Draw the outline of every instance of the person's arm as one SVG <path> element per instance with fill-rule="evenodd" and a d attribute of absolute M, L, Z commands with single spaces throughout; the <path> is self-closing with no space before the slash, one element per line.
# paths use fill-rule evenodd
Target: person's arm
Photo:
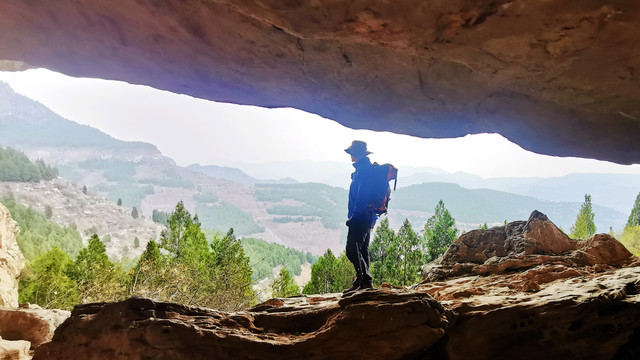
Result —
<path fill-rule="evenodd" d="M 354 205 L 352 218 L 355 218 L 359 220 L 369 220 L 368 218 L 370 214 L 370 206 L 372 186 L 370 179 L 367 173 L 362 173 L 358 178 L 356 192 L 354 199 Z"/>

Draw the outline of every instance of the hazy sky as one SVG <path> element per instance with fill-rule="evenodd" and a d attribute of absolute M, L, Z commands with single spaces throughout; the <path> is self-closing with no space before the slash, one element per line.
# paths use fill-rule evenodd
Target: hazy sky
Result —
<path fill-rule="evenodd" d="M 472 135 L 455 139 L 424 139 L 388 133 L 348 129 L 333 121 L 295 109 L 287 108 L 273 109 L 218 103 L 122 82 L 70 77 L 43 69 L 38 69 L 18 73 L 0 72 L 0 79 L 10 84 L 15 91 L 40 102 L 65 118 L 97 128 L 118 139 L 153 143 L 164 154 L 184 166 L 196 163 L 204 165 L 232 165 L 236 162 L 261 163 L 270 161 L 305 160 L 350 162 L 343 150 L 355 139 L 367 141 L 372 152 L 372 159 L 379 162 L 390 162 L 397 166 L 427 166 L 440 168 L 451 172 L 463 171 L 487 178 L 509 176 L 519 177 L 532 176 L 550 177 L 579 172 L 640 173 L 640 165 L 625 166 L 596 160 L 543 156 L 526 151 L 497 134 Z"/>

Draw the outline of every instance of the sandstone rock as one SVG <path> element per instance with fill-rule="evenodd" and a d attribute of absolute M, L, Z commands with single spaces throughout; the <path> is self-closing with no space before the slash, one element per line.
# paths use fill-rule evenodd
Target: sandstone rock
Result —
<path fill-rule="evenodd" d="M 16 236 L 19 230 L 6 207 L 0 204 L 0 306 L 18 307 L 18 281 L 17 279 L 25 264 L 25 259 L 20 250 L 16 242 Z"/>
<path fill-rule="evenodd" d="M 630 267 L 607 272 L 598 275 L 575 272 L 563 279 L 546 282 L 535 282 L 536 291 L 523 291 L 510 286 L 512 281 L 519 281 L 512 276 L 499 275 L 463 277 L 442 282 L 421 284 L 417 289 L 431 293 L 454 315 L 448 317 L 452 324 L 441 342 L 443 348 L 433 350 L 443 359 L 455 360 L 462 359 L 636 359 L 640 349 L 637 336 L 640 332 L 640 267 Z"/>
<path fill-rule="evenodd" d="M 625 163 L 640 163 L 640 90 L 637 73 L 640 66 L 640 9 L 635 1 L 572 1 L 482 0 L 417 1 L 243 0 L 182 1 L 178 0 L 83 0 L 33 1 L 7 0 L 0 2 L 0 65 L 4 69 L 44 67 L 71 75 L 121 80 L 212 100 L 270 107 L 295 107 L 333 119 L 349 127 L 391 131 L 422 137 L 457 137 L 471 133 L 498 132 L 528 150 L 553 155 L 591 157 Z"/>
<path fill-rule="evenodd" d="M 43 309 L 36 305 L 27 304 L 18 309 L 12 308 L 0 308 L 0 337 L 9 340 L 25 340 L 30 342 L 33 349 L 45 342 L 50 341 L 56 328 L 69 317 L 70 312 L 64 310 L 52 309 Z"/>
<path fill-rule="evenodd" d="M 442 338 L 448 325 L 444 309 L 426 293 L 408 292 L 392 289 L 381 289 L 357 293 L 345 298 L 335 294 L 322 296 L 298 297 L 268 302 L 245 312 L 228 314 L 212 310 L 155 302 L 147 299 L 135 298 L 112 304 L 93 304 L 77 306 L 69 319 L 58 328 L 52 341 L 36 348 L 34 359 L 129 359 L 170 359 L 174 360 L 203 358 L 228 359 L 353 359 L 359 358 L 378 359 L 400 359 L 407 355 L 420 353 Z"/>
<path fill-rule="evenodd" d="M 28 341 L 18 340 L 16 341 L 6 340 L 0 337 L 0 359 L 5 360 L 28 360 L 32 358 L 29 352 L 30 344 Z"/>
<path fill-rule="evenodd" d="M 430 293 L 455 315 L 448 318 L 452 323 L 443 342 L 444 349 L 437 350 L 446 359 L 624 359 L 636 359 L 640 346 L 636 343 L 640 329 L 640 269 L 638 259 L 627 251 L 618 241 L 606 234 L 599 234 L 586 241 L 575 241 L 570 239 L 542 214 L 534 211 L 527 222 L 515 222 L 496 228 L 471 232 L 460 237 L 439 262 L 426 268 L 426 281 L 415 289 Z"/>
<path fill-rule="evenodd" d="M 596 269 L 602 270 L 616 267 L 640 264 L 639 259 L 634 256 L 615 239 L 608 234 L 598 234 L 586 241 L 572 240 L 555 226 L 544 214 L 534 211 L 528 221 L 517 221 L 501 226 L 485 230 L 474 230 L 462 235 L 445 253 L 442 258 L 424 267 L 426 281 L 440 281 L 450 278 L 468 275 L 486 275 L 506 273 L 537 268 L 533 271 L 521 273 L 521 281 L 532 281 L 532 273 L 545 274 L 538 279 L 556 280 L 558 276 L 566 276 L 577 273 L 588 273 Z M 551 276 L 550 272 L 557 272 L 556 276 Z"/>

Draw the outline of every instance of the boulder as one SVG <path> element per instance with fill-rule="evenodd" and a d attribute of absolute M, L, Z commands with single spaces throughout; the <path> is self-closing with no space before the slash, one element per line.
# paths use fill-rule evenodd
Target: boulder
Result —
<path fill-rule="evenodd" d="M 35 360 L 78 359 L 106 360 L 121 359 L 237 359 L 396 359 L 419 354 L 442 338 L 448 325 L 444 308 L 429 295 L 422 292 L 409 292 L 391 288 L 356 293 L 347 297 L 333 294 L 272 300 L 244 312 L 230 313 L 158 302 L 142 298 L 132 298 L 119 303 L 81 305 L 74 309 L 70 318 L 57 329 L 52 341 L 37 348 L 34 356 Z"/>
<path fill-rule="evenodd" d="M 438 281 L 466 275 L 488 275 L 510 273 L 520 271 L 523 279 L 532 280 L 530 276 L 523 275 L 536 273 L 541 275 L 540 280 L 554 278 L 549 276 L 550 271 L 566 275 L 578 273 L 586 274 L 595 269 L 601 270 L 624 266 L 640 265 L 639 259 L 634 256 L 619 242 L 609 234 L 598 234 L 585 241 L 572 240 L 543 214 L 534 210 L 527 221 L 516 221 L 505 225 L 484 230 L 473 230 L 464 234 L 452 244 L 441 258 L 423 268 L 425 281 Z"/>
<path fill-rule="evenodd" d="M 455 316 L 449 318 L 453 324 L 443 341 L 442 358 L 450 360 L 487 359 L 520 359 L 524 360 L 545 359 L 637 359 L 640 352 L 640 312 L 639 291 L 640 268 L 632 267 L 603 273 L 597 276 L 584 276 L 580 273 L 573 273 L 571 277 L 541 284 L 537 292 L 515 291 L 508 284 L 511 278 L 494 275 L 480 279 L 472 277 L 461 278 L 456 282 L 446 282 L 452 286 L 437 296 L 445 307 L 454 312 Z M 457 295 L 443 301 L 447 291 Z M 420 287 L 430 293 L 431 284 Z"/>
<path fill-rule="evenodd" d="M 9 340 L 25 340 L 30 342 L 32 349 L 45 342 L 50 341 L 56 328 L 69 317 L 70 313 L 69 311 L 54 309 L 43 309 L 37 305 L 30 304 L 26 304 L 17 309 L 13 308 L 0 308 L 0 337 Z"/>
<path fill-rule="evenodd" d="M 25 265 L 25 259 L 20 250 L 16 241 L 16 237 L 19 231 L 16 222 L 12 219 L 8 210 L 4 205 L 0 204 L 0 306 L 14 307 L 18 307 L 18 281 L 17 279 Z"/>
<path fill-rule="evenodd" d="M 635 359 L 640 351 L 639 337 L 640 329 L 640 261 L 625 249 L 618 241 L 606 234 L 598 234 L 586 241 L 571 240 L 544 215 L 534 210 L 528 221 L 519 221 L 491 229 L 473 231 L 461 236 L 438 261 L 425 267 L 425 281 L 416 288 L 431 294 L 453 315 L 448 318 L 452 324 L 437 352 L 447 359 Z"/>

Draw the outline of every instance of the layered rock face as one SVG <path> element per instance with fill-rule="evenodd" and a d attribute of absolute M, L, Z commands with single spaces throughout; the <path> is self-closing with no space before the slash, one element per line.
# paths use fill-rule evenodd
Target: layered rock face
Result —
<path fill-rule="evenodd" d="M 244 313 L 229 314 L 207 309 L 192 308 L 166 303 L 158 303 L 147 299 L 133 298 L 120 303 L 83 305 L 75 308 L 70 319 L 57 329 L 53 341 L 36 349 L 34 359 L 172 359 L 351 359 L 364 358 L 379 359 L 396 358 L 398 354 L 419 354 L 443 337 L 448 323 L 444 309 L 427 294 L 389 289 L 363 292 L 344 299 L 336 295 L 289 298 L 285 300 L 274 299 Z"/>
<path fill-rule="evenodd" d="M 497 132 L 529 150 L 544 154 L 589 157 L 625 163 L 640 163 L 640 89 L 637 72 L 640 67 L 640 5 L 633 1 L 606 0 L 602 1 L 452 0 L 448 1 L 300 0 L 203 0 L 186 2 L 177 0 L 126 0 L 118 1 L 82 0 L 36 1 L 8 0 L 0 2 L 0 68 L 11 70 L 23 67 L 45 67 L 72 75 L 122 80 L 213 100 L 270 107 L 289 106 L 316 113 L 351 127 L 390 131 L 424 137 L 456 137 L 470 133 Z"/>
<path fill-rule="evenodd" d="M 487 230 L 474 230 L 460 237 L 437 263 L 425 267 L 426 281 L 415 289 L 431 294 L 446 308 L 455 314 L 440 353 L 448 359 L 636 359 L 640 353 L 640 346 L 637 342 L 640 326 L 640 261 L 609 235 L 599 234 L 586 241 L 572 241 L 541 213 L 534 211 L 528 221 L 519 221 Z"/>
<path fill-rule="evenodd" d="M 16 238 L 19 230 L 15 222 L 11 217 L 10 213 L 4 205 L 0 204 L 0 306 L 13 307 L 18 307 L 18 281 L 17 279 L 25 264 L 25 259 L 17 245 Z"/>
<path fill-rule="evenodd" d="M 387 285 L 345 296 L 339 294 L 273 299 L 244 312 L 230 314 L 207 309 L 193 308 L 136 298 L 114 304 L 89 304 L 76 307 L 68 320 L 58 328 L 52 341 L 37 348 L 34 359 L 184 359 L 205 358 L 228 359 L 356 359 L 637 359 L 640 352 L 640 262 L 614 239 L 603 233 L 581 243 L 568 239 L 545 215 L 534 212 L 528 221 L 520 221 L 492 229 L 473 231 L 459 238 L 441 259 L 427 268 L 424 282 L 410 289 L 396 288 Z"/>
<path fill-rule="evenodd" d="M 24 341 L 28 342 L 31 349 L 34 349 L 40 345 L 51 340 L 53 336 L 55 329 L 71 315 L 69 311 L 54 309 L 44 309 L 37 305 L 29 304 L 24 304 L 19 308 L 4 308 L 0 307 L 0 338 L 7 340 L 20 342 Z"/>

